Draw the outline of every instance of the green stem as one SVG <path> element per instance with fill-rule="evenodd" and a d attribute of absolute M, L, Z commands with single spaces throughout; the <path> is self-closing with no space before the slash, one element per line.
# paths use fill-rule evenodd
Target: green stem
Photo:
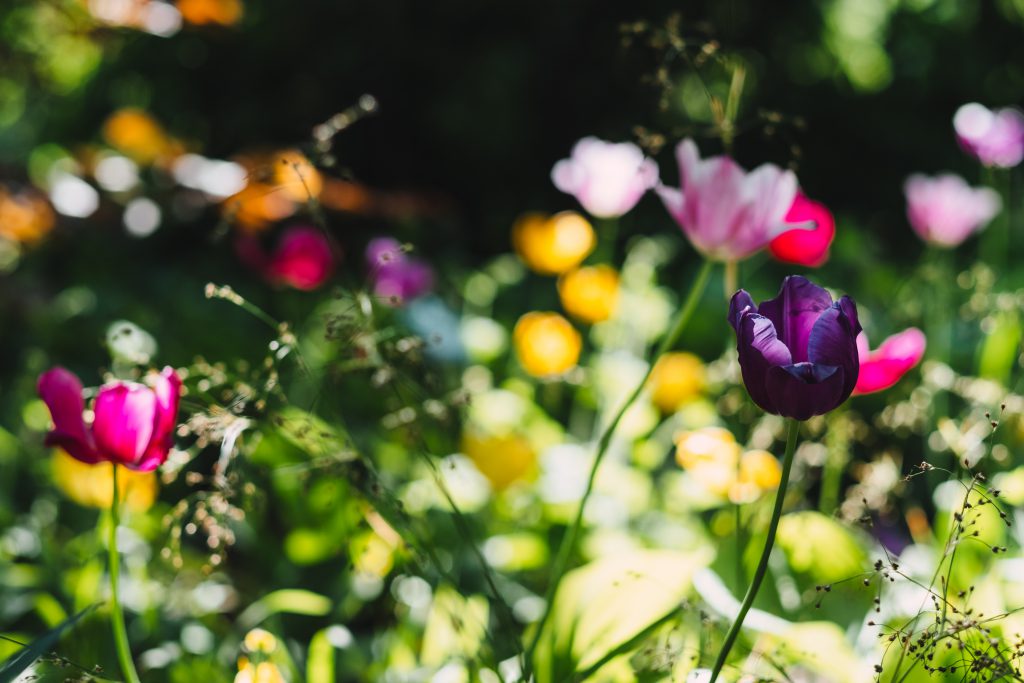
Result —
<path fill-rule="evenodd" d="M 738 263 L 735 261 L 728 261 L 725 263 L 723 283 L 726 299 L 730 300 L 734 293 L 739 289 L 738 284 Z"/>
<path fill-rule="evenodd" d="M 848 423 L 844 409 L 841 405 L 828 416 L 828 434 L 826 440 L 827 451 L 823 470 L 819 503 L 819 512 L 830 516 L 836 509 L 839 504 L 840 491 L 843 473 L 849 460 Z"/>
<path fill-rule="evenodd" d="M 111 618 L 116 649 L 120 666 L 127 683 L 139 683 L 139 677 L 136 671 L 131 654 L 124 618 L 118 595 L 118 590 L 120 559 L 117 547 L 117 531 L 119 524 L 119 494 L 117 465 L 112 463 L 113 493 L 110 514 L 110 532 L 108 545 L 111 592 Z"/>
<path fill-rule="evenodd" d="M 545 609 L 535 627 L 535 631 L 526 652 L 526 668 L 524 680 L 530 680 L 533 654 L 539 643 L 543 629 L 550 615 L 555 594 L 575 549 L 581 527 L 586 504 L 592 492 L 598 469 L 607 451 L 617 426 L 629 408 L 641 394 L 659 357 L 675 345 L 690 320 L 707 285 L 714 263 L 706 260 L 702 265 L 683 305 L 679 310 L 672 326 L 655 351 L 645 375 L 625 401 L 601 434 L 584 493 L 580 500 L 575 517 L 560 545 L 545 598 Z"/>
<path fill-rule="evenodd" d="M 800 423 L 794 419 L 789 419 L 787 441 L 780 484 L 777 493 L 764 549 L 751 582 L 736 618 L 728 632 L 712 672 L 710 683 L 715 683 L 741 630 L 743 622 L 758 592 L 767 571 L 768 562 L 774 542 L 777 529 L 780 519 L 795 452 Z"/>

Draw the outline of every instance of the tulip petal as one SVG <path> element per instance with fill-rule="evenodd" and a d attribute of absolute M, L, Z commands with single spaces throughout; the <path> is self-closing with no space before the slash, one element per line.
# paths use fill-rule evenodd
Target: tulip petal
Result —
<path fill-rule="evenodd" d="M 788 276 L 784 281 L 777 297 L 759 304 L 758 311 L 772 321 L 780 339 L 791 351 L 794 363 L 804 362 L 808 360 L 808 345 L 812 328 L 820 314 L 832 306 L 832 300 L 827 291 L 801 276 Z"/>
<path fill-rule="evenodd" d="M 749 312 L 741 315 L 737 329 L 737 346 L 744 383 L 751 397 L 758 406 L 768 412 L 778 414 L 778 408 L 767 391 L 766 382 L 769 371 L 776 366 L 792 364 L 792 359 L 789 349 L 777 338 L 776 331 L 771 321 L 763 316 Z"/>
<path fill-rule="evenodd" d="M 182 382 L 177 373 L 170 367 L 166 367 L 155 379 L 153 389 L 156 400 L 156 412 L 153 433 L 148 446 L 141 459 L 129 468 L 140 471 L 150 471 L 164 463 L 173 444 L 173 436 L 177 421 Z"/>
<path fill-rule="evenodd" d="M 837 407 L 842 401 L 842 394 L 845 382 L 844 372 L 841 367 L 820 365 L 814 363 L 803 362 L 790 365 L 773 367 L 768 370 L 766 377 L 766 391 L 771 401 L 778 409 L 777 414 L 799 420 L 805 420 L 815 415 L 823 414 Z"/>
<path fill-rule="evenodd" d="M 749 310 L 754 313 L 758 313 L 758 308 L 749 294 L 744 290 L 740 289 L 731 297 L 728 318 L 729 323 L 738 334 L 740 321 L 744 312 Z"/>
<path fill-rule="evenodd" d="M 95 448 L 93 439 L 83 419 L 84 404 L 82 384 L 74 374 L 61 367 L 56 367 L 40 375 L 37 385 L 38 394 L 49 409 L 55 428 L 44 437 L 46 445 L 59 447 L 78 460 L 88 463 L 95 463 L 103 460 Z"/>
<path fill-rule="evenodd" d="M 926 346 L 926 339 L 924 334 L 916 328 L 911 328 L 887 338 L 876 351 L 863 354 L 861 358 L 859 377 L 854 390 L 854 394 L 866 394 L 884 390 L 893 386 L 911 369 L 919 363 L 923 356 Z"/>
<path fill-rule="evenodd" d="M 835 222 L 833 216 L 823 204 L 811 200 L 799 192 L 785 217 L 786 231 L 775 237 L 769 245 L 769 250 L 772 256 L 779 261 L 813 267 L 819 267 L 828 260 L 830 246 L 835 236 Z M 807 220 L 811 222 L 810 229 L 803 225 Z"/>
<path fill-rule="evenodd" d="M 856 384 L 860 365 L 855 333 L 850 322 L 839 301 L 819 316 L 811 331 L 808 346 L 808 357 L 811 363 L 818 365 L 842 367 L 844 374 L 844 382 L 841 400 L 845 400 L 850 394 Z"/>
<path fill-rule="evenodd" d="M 140 384 L 118 383 L 104 386 L 97 395 L 94 407 L 95 415 L 93 430 L 97 447 L 103 458 L 129 466 L 136 466 L 145 454 L 154 432 L 157 410 L 157 398 L 154 391 Z"/>

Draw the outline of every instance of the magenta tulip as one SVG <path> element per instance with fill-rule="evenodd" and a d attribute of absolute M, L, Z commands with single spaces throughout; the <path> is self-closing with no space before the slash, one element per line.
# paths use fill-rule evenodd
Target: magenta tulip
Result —
<path fill-rule="evenodd" d="M 100 388 L 94 402 L 92 424 L 86 424 L 84 417 L 83 385 L 74 374 L 61 367 L 56 367 L 40 375 L 37 391 L 50 411 L 55 428 L 45 438 L 46 445 L 60 447 L 77 459 L 90 464 L 108 461 L 139 471 L 152 471 L 165 461 L 173 444 L 173 433 L 176 426 L 182 380 L 172 368 L 166 367 L 161 373 L 150 375 L 150 385 L 124 381 L 111 382 Z"/>
<path fill-rule="evenodd" d="M 860 362 L 860 372 L 853 394 L 859 395 L 882 391 L 895 385 L 906 373 L 920 362 L 924 354 L 926 346 L 926 337 L 918 328 L 909 328 L 884 340 L 876 350 L 870 351 L 866 334 L 862 332 L 858 335 L 857 340 Z"/>
<path fill-rule="evenodd" d="M 836 233 L 834 218 L 829 210 L 821 203 L 809 199 L 800 191 L 785 217 L 786 224 L 806 225 L 808 221 L 813 222 L 813 229 L 795 228 L 782 233 L 771 241 L 768 248 L 771 255 L 776 259 L 782 262 L 811 267 L 819 267 L 829 259 L 829 249 Z"/>
<path fill-rule="evenodd" d="M 382 237 L 371 240 L 366 249 L 366 258 L 375 294 L 386 301 L 400 304 L 429 292 L 433 288 L 434 272 L 428 264 L 409 256 L 398 241 L 389 237 Z"/>
<path fill-rule="evenodd" d="M 610 143 L 592 136 L 578 141 L 573 148 L 570 158 L 559 161 L 552 170 L 552 181 L 559 190 L 575 197 L 587 212 L 598 218 L 616 218 L 630 211 L 647 191 L 656 185 L 658 178 L 658 167 L 654 161 L 645 157 L 639 147 L 631 143 Z"/>
<path fill-rule="evenodd" d="M 267 266 L 267 275 L 272 281 L 282 283 L 299 290 L 309 291 L 319 288 L 329 279 L 334 270 L 336 261 L 331 245 L 323 233 L 316 228 L 305 226 L 291 227 L 285 232 L 272 255 Z"/>
<path fill-rule="evenodd" d="M 1005 108 L 993 111 L 978 103 L 968 103 L 959 108 L 954 117 L 954 126 L 958 141 L 963 148 L 987 166 L 1006 168 L 1014 167 L 1024 161 L 1024 114 L 1014 108 Z"/>
<path fill-rule="evenodd" d="M 748 173 L 728 156 L 716 156 L 701 161 L 696 144 L 687 138 L 678 145 L 676 152 L 681 178 L 681 190 L 659 185 L 656 190 L 670 214 L 680 226 L 694 247 L 707 258 L 717 261 L 739 261 L 766 247 L 777 235 L 799 226 L 786 222 L 786 217 L 797 195 L 796 175 L 773 164 L 764 164 Z M 798 227 L 812 227 L 810 222 Z"/>
<path fill-rule="evenodd" d="M 1001 201 L 998 193 L 989 188 L 971 188 L 961 177 L 951 174 L 944 174 L 933 178 L 921 175 L 912 175 L 905 183 L 904 190 L 907 203 L 907 216 L 912 227 L 923 240 L 936 246 L 949 248 L 958 246 L 972 234 L 984 228 L 1001 210 Z"/>

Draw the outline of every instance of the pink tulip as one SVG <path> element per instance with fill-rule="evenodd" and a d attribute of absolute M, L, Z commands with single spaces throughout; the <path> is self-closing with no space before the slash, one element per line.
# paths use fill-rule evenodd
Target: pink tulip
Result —
<path fill-rule="evenodd" d="M 385 300 L 399 304 L 427 293 L 434 285 L 434 272 L 429 265 L 419 260 L 410 258 L 397 240 L 389 237 L 382 237 L 371 240 L 366 249 L 366 256 L 375 295 Z"/>
<path fill-rule="evenodd" d="M 330 243 L 320 230 L 310 227 L 303 226 L 289 228 L 284 234 L 270 258 L 267 268 L 267 276 L 273 281 L 282 283 L 299 290 L 308 291 L 316 289 L 325 283 L 334 271 L 336 260 Z"/>
<path fill-rule="evenodd" d="M 913 228 L 924 241 L 940 247 L 956 247 L 970 235 L 986 226 L 1000 211 L 1001 201 L 998 193 L 989 188 L 971 188 L 961 177 L 951 174 L 944 174 L 934 178 L 918 175 L 911 176 L 906 182 L 904 188 L 907 204 L 908 220 Z"/>
<path fill-rule="evenodd" d="M 86 424 L 84 417 L 85 404 L 80 380 L 72 373 L 62 367 L 56 367 L 40 375 L 37 391 L 50 411 L 55 428 L 45 438 L 46 445 L 60 447 L 77 459 L 87 463 L 113 462 L 138 471 L 151 471 L 164 463 L 173 444 L 173 433 L 176 426 L 182 379 L 168 366 L 158 375 L 150 375 L 151 385 L 122 381 L 108 383 L 99 389 L 94 402 L 92 424 Z"/>
<path fill-rule="evenodd" d="M 856 337 L 860 362 L 859 376 L 853 394 L 858 395 L 882 391 L 895 385 L 908 371 L 919 363 L 923 357 L 926 345 L 925 335 L 918 328 L 909 328 L 884 340 L 875 351 L 870 351 L 866 334 L 862 332 Z"/>
<path fill-rule="evenodd" d="M 764 164 L 748 173 L 728 156 L 716 156 L 701 161 L 696 144 L 687 138 L 679 144 L 676 151 L 681 177 L 681 190 L 658 185 L 656 190 L 671 215 L 679 224 L 694 247 L 706 257 L 718 261 L 739 261 L 766 247 L 776 236 L 797 226 L 786 223 L 786 216 L 797 195 L 797 180 L 794 174 L 771 164 Z"/>
<path fill-rule="evenodd" d="M 554 185 L 561 191 L 574 196 L 590 215 L 601 218 L 616 218 L 630 211 L 647 191 L 656 185 L 658 180 L 658 166 L 653 160 L 645 158 L 641 149 L 632 143 L 610 143 L 594 137 L 587 137 L 578 141 L 572 149 L 571 156 L 556 163 L 551 174 Z"/>
<path fill-rule="evenodd" d="M 993 111 L 978 103 L 969 103 L 960 107 L 954 117 L 954 126 L 958 141 L 965 150 L 980 160 L 984 165 L 1005 168 L 1015 167 L 1024 159 L 1024 114 L 1014 108 L 1005 108 Z"/>
<path fill-rule="evenodd" d="M 833 216 L 823 204 L 808 199 L 802 192 L 798 192 L 797 196 L 785 217 L 786 224 L 804 224 L 808 221 L 813 222 L 814 228 L 810 230 L 799 228 L 788 230 L 772 240 L 769 245 L 769 251 L 774 258 L 783 262 L 818 268 L 829 259 L 829 248 L 835 236 L 835 222 Z"/>

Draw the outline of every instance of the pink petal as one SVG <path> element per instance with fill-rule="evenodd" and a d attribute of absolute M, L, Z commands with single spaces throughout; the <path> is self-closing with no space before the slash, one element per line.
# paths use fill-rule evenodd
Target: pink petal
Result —
<path fill-rule="evenodd" d="M 84 404 L 82 384 L 74 374 L 61 367 L 56 367 L 40 375 L 37 385 L 38 394 L 49 409 L 55 427 L 45 438 L 46 445 L 60 447 L 77 459 L 87 463 L 96 463 L 103 459 L 96 450 L 93 439 L 86 426 L 83 418 Z"/>
<path fill-rule="evenodd" d="M 779 261 L 812 267 L 822 266 L 828 259 L 830 246 L 835 236 L 835 223 L 832 215 L 823 204 L 811 200 L 801 193 L 798 193 L 785 217 L 785 224 L 791 227 L 795 224 L 812 221 L 812 229 L 790 229 L 777 236 L 769 245 L 770 254 Z"/>
<path fill-rule="evenodd" d="M 303 291 L 311 291 L 321 286 L 329 279 L 335 268 L 335 257 L 328 239 L 317 228 L 305 227 L 291 227 L 283 236 L 273 255 L 267 268 L 267 274 L 270 279 Z"/>
<path fill-rule="evenodd" d="M 97 447 L 103 458 L 128 466 L 137 466 L 147 451 L 154 433 L 157 414 L 157 396 L 153 390 L 143 385 L 132 383 L 120 382 L 107 385 L 100 389 L 94 405 L 95 419 L 93 425 L 93 432 Z"/>
<path fill-rule="evenodd" d="M 911 369 L 919 363 L 923 356 L 926 346 L 926 337 L 918 328 L 910 328 L 902 332 L 889 337 L 874 351 L 861 355 L 860 374 L 854 393 L 859 394 L 873 393 L 892 387 Z"/>
<path fill-rule="evenodd" d="M 173 435 L 177 422 L 182 382 L 175 370 L 166 366 L 161 373 L 157 375 L 153 384 L 153 390 L 156 400 L 156 412 L 153 433 L 145 453 L 136 464 L 130 466 L 132 470 L 149 471 L 161 465 L 167 458 L 169 452 L 173 445 Z"/>

